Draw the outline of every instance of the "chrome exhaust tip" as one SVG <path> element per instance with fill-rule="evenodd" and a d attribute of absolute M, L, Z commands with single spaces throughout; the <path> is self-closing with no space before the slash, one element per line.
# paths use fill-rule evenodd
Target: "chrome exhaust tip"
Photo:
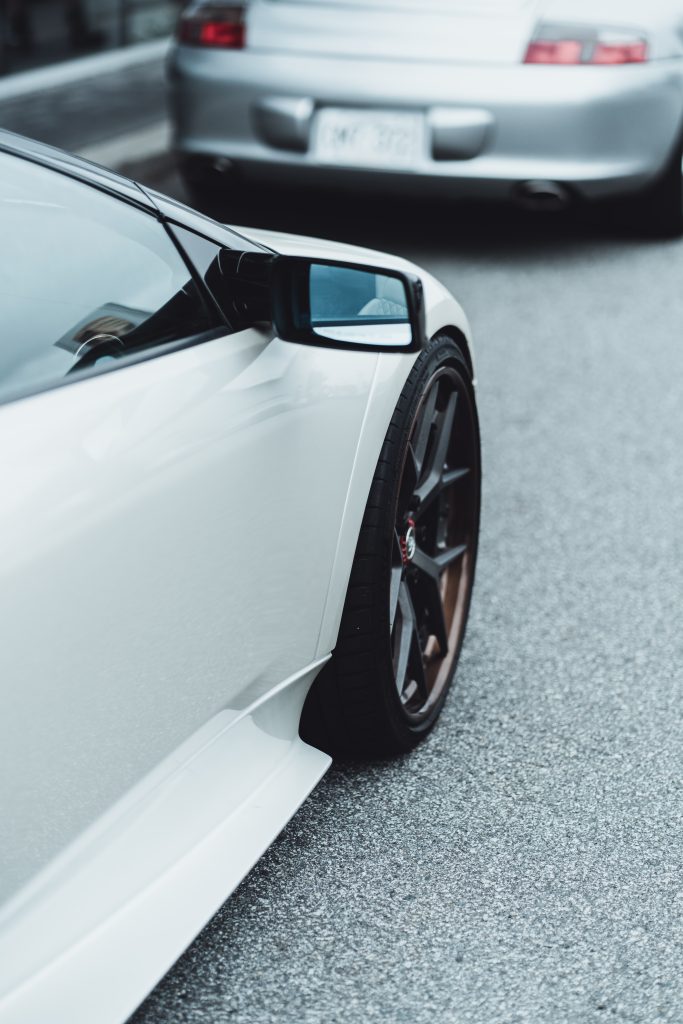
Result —
<path fill-rule="evenodd" d="M 527 209 L 552 212 L 564 209 L 571 203 L 571 195 L 564 186 L 556 182 L 541 179 L 527 181 L 520 184 L 516 191 L 516 197 L 518 202 Z"/>
<path fill-rule="evenodd" d="M 232 160 L 226 157 L 215 157 L 212 162 L 212 169 L 224 175 L 230 174 L 234 169 L 234 164 Z"/>

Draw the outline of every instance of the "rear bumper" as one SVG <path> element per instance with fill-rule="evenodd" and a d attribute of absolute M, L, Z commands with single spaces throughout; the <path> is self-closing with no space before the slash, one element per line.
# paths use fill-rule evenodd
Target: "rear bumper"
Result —
<path fill-rule="evenodd" d="M 462 66 L 283 55 L 245 51 L 214 51 L 178 46 L 170 56 L 171 100 L 176 146 L 180 154 L 229 159 L 257 175 L 324 184 L 354 183 L 459 196 L 509 197 L 520 184 L 531 179 L 546 179 L 566 184 L 578 194 L 595 199 L 639 190 L 656 177 L 667 163 L 680 132 L 683 106 L 683 62 L 672 60 L 620 67 Z M 427 126 L 423 156 L 409 170 L 395 171 L 390 167 L 338 166 L 318 160 L 312 143 L 316 113 L 325 106 L 418 110 L 425 114 Z"/>

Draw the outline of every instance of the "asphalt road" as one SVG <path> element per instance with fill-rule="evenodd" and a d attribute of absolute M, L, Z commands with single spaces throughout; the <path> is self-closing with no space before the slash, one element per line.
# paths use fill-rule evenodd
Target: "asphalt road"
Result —
<path fill-rule="evenodd" d="M 164 75 L 164 61 L 160 57 L 107 73 L 97 73 L 86 80 L 67 81 L 35 92 L 2 99 L 2 83 L 0 79 L 0 127 L 22 134 L 49 144 L 76 151 L 158 123 L 165 116 L 167 87 Z"/>
<path fill-rule="evenodd" d="M 333 236 L 399 252 L 422 263 L 449 286 L 468 311 L 476 342 L 485 467 L 484 508 L 478 576 L 471 620 L 455 689 L 437 730 L 413 755 L 394 763 L 340 765 L 334 768 L 244 883 L 135 1016 L 133 1024 L 360 1024 L 540 1024 L 683 1021 L 682 591 L 683 587 L 683 242 L 643 242 L 571 217 L 541 220 L 493 209 L 446 209 L 379 200 L 334 202 L 321 197 L 269 194 L 230 214 L 235 219 Z M 162 177 L 152 183 L 174 190 L 178 183 Z"/>

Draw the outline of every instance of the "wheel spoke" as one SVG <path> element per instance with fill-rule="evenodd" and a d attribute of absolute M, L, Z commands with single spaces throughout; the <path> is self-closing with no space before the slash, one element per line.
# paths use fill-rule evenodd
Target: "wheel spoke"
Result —
<path fill-rule="evenodd" d="M 399 652 L 396 673 L 396 685 L 402 701 L 406 703 L 413 698 L 418 690 L 423 700 L 428 696 L 428 691 L 417 619 L 408 584 L 405 580 L 400 587 L 399 605 L 401 613 L 401 631 L 399 639 Z"/>
<path fill-rule="evenodd" d="M 440 572 L 441 573 L 464 555 L 467 550 L 467 544 L 461 544 L 446 550 L 436 556 L 435 560 Z"/>
<path fill-rule="evenodd" d="M 415 452 L 413 446 L 410 442 L 407 448 L 406 459 L 399 491 L 399 503 L 400 507 L 404 507 L 409 504 L 419 479 L 419 474 Z"/>
<path fill-rule="evenodd" d="M 416 633 L 416 622 L 412 603 L 407 585 L 405 581 L 400 584 L 398 602 L 401 614 L 398 641 L 398 656 L 396 662 L 395 674 L 396 684 L 399 694 L 402 695 L 406 687 L 410 655 L 414 637 Z"/>
<path fill-rule="evenodd" d="M 444 471 L 442 478 L 442 490 L 447 489 L 455 483 L 468 476 L 470 471 L 469 467 L 466 467 Z"/>
<path fill-rule="evenodd" d="M 416 683 L 420 694 L 423 700 L 429 696 L 420 639 L 416 628 L 412 635 L 412 640 L 410 652 L 409 666 L 412 671 L 410 681 Z"/>
<path fill-rule="evenodd" d="M 422 472 L 424 460 L 426 454 L 432 426 L 434 422 L 438 391 L 438 387 L 433 387 L 430 392 L 424 407 L 416 435 L 412 445 L 418 474 Z"/>
<path fill-rule="evenodd" d="M 394 567 L 391 572 L 390 593 L 390 629 L 393 630 L 396 614 L 398 607 L 400 588 L 403 576 L 403 572 L 402 568 Z"/>
<path fill-rule="evenodd" d="M 436 637 L 439 645 L 440 656 L 445 657 L 448 652 L 448 636 L 440 587 L 435 579 L 430 577 L 425 580 L 421 591 L 428 618 L 429 632 Z"/>
<path fill-rule="evenodd" d="M 467 544 L 461 544 L 441 552 L 435 556 L 431 556 L 418 547 L 415 552 L 413 559 L 413 564 L 429 577 L 437 581 L 439 580 L 443 572 L 466 552 L 467 548 Z"/>
<path fill-rule="evenodd" d="M 418 520 L 433 503 L 436 498 L 453 485 L 469 475 L 469 467 L 457 468 L 459 469 L 445 470 L 440 473 L 432 472 L 428 475 L 420 486 L 415 488 L 413 503 L 415 509 L 414 516 Z"/>
<path fill-rule="evenodd" d="M 430 463 L 429 472 L 437 472 L 439 477 L 442 475 L 452 434 L 458 398 L 458 391 L 452 391 L 450 395 L 445 409 L 440 415 L 437 422 L 437 437 Z"/>
<path fill-rule="evenodd" d="M 445 409 L 437 416 L 437 431 L 436 438 L 426 471 L 421 463 L 421 481 L 415 491 L 415 499 L 416 511 L 423 512 L 425 508 L 443 488 L 445 475 L 445 465 L 452 434 L 458 398 L 458 391 L 453 391 L 450 395 Z"/>

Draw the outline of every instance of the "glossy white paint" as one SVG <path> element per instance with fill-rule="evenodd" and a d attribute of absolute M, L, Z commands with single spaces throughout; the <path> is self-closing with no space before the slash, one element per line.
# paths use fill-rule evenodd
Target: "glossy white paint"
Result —
<path fill-rule="evenodd" d="M 0 847 L 0 898 L 10 899 L 0 916 L 0 1024 L 114 1024 L 123 1021 L 228 895 L 315 784 L 330 760 L 298 740 L 298 722 L 308 686 L 334 646 L 362 513 L 384 434 L 414 357 L 320 350 L 286 343 L 251 329 L 0 407 L 0 476 L 4 485 L 0 514 L 0 668 L 5 702 L 0 722 L 0 772 L 4 781 L 0 821 L 12 824 Z M 401 259 L 312 239 L 256 231 L 247 233 L 278 250 L 418 271 Z M 440 284 L 422 272 L 430 336 L 447 326 L 469 334 L 463 311 Z M 127 969 L 113 978 L 110 962 L 125 963 Z"/>
<path fill-rule="evenodd" d="M 218 714 L 137 786 L 44 873 L 0 917 L 0 956 L 2 987 L 0 994 L 0 1021 L 9 1024 L 119 1024 L 126 1019 L 253 865 L 325 771 L 331 759 L 298 739 L 298 721 L 308 687 L 320 667 L 320 662 L 285 683 L 247 712 L 224 711 Z"/>
<path fill-rule="evenodd" d="M 413 358 L 400 355 L 382 354 L 379 359 L 365 418 L 361 430 L 357 455 L 349 482 L 348 496 L 340 529 L 329 591 L 326 603 L 316 655 L 320 657 L 335 647 L 351 566 L 365 506 L 380 449 L 397 402 L 413 362 Z M 403 258 L 365 248 L 314 238 L 252 228 L 236 228 L 241 232 L 280 253 L 332 259 L 348 259 L 359 264 L 380 265 L 420 276 L 424 290 L 427 337 L 432 337 L 445 328 L 454 328 L 467 340 L 469 355 L 474 369 L 475 361 L 469 324 L 462 308 L 447 289 L 430 274 Z"/>
<path fill-rule="evenodd" d="M 0 474 L 5 486 L 0 511 L 0 675 L 9 690 L 0 724 L 0 775 L 14 782 L 3 790 L 2 821 L 12 821 L 12 834 L 0 849 L 2 894 L 5 899 L 163 758 L 223 708 L 242 709 L 313 660 L 351 472 L 376 362 L 375 356 L 295 347 L 254 331 L 231 336 L 0 407 Z"/>

